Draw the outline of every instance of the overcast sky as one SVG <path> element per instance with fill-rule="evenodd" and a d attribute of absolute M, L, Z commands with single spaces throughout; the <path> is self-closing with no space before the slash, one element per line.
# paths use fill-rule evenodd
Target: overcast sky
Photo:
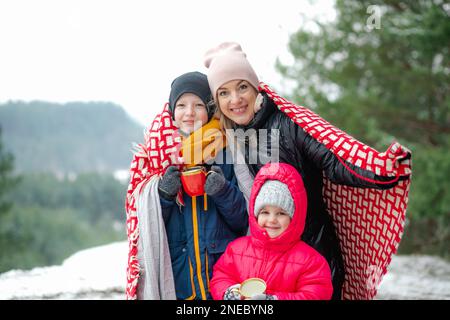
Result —
<path fill-rule="evenodd" d="M 287 48 L 289 36 L 301 27 L 314 27 L 305 23 L 303 15 L 329 20 L 334 18 L 334 0 L 281 0 L 277 1 L 227 0 L 154 1 L 124 0 L 0 0 L 0 104 L 10 100 L 44 100 L 54 102 L 83 101 L 110 101 L 121 105 L 136 120 L 142 124 L 148 124 L 167 101 L 172 80 L 182 73 L 195 70 L 206 72 L 203 62 L 203 54 L 210 48 L 224 41 L 235 41 L 239 42 L 261 80 L 276 87 L 280 82 L 280 77 L 274 69 L 276 57 L 287 63 L 290 58 Z"/>

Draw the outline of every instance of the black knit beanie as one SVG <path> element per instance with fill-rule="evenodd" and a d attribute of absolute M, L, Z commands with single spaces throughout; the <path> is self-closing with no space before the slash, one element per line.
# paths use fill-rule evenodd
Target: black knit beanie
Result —
<path fill-rule="evenodd" d="M 171 90 L 169 100 L 169 108 L 174 118 L 174 112 L 177 100 L 185 93 L 191 93 L 196 95 L 202 100 L 205 105 L 207 109 L 208 115 L 208 121 L 210 120 L 214 112 L 212 105 L 208 105 L 211 99 L 211 93 L 207 77 L 205 74 L 198 72 L 190 72 L 182 75 L 178 77 L 172 82 L 171 86 Z"/>

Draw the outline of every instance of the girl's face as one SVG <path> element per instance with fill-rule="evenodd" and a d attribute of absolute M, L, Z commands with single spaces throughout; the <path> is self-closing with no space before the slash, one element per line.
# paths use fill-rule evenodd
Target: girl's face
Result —
<path fill-rule="evenodd" d="M 278 236 L 284 232 L 288 227 L 291 221 L 290 215 L 281 208 L 277 206 L 265 205 L 260 211 L 257 217 L 257 221 L 259 226 L 265 229 L 270 238 L 274 238 Z"/>
<path fill-rule="evenodd" d="M 224 115 L 238 125 L 247 125 L 253 118 L 255 114 L 254 107 L 255 101 L 258 93 L 253 86 L 244 80 L 232 80 L 221 86 L 217 91 L 217 100 L 219 108 Z"/>
<path fill-rule="evenodd" d="M 185 134 L 189 134 L 198 129 L 208 122 L 208 114 L 206 106 L 202 100 L 196 95 L 191 93 L 185 93 L 178 99 L 175 105 L 174 116 L 175 122 L 179 129 Z"/>

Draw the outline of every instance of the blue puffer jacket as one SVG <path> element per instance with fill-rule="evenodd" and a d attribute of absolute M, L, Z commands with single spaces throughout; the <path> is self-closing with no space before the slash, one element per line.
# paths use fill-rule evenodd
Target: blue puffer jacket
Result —
<path fill-rule="evenodd" d="M 177 299 L 211 299 L 209 284 L 212 274 L 213 266 L 225 250 L 229 242 L 247 233 L 248 225 L 248 218 L 245 199 L 238 187 L 232 164 L 216 164 L 221 168 L 227 181 L 223 189 L 213 196 L 207 196 L 207 211 L 204 210 L 204 196 L 191 197 L 186 194 L 182 195 L 186 206 L 180 207 L 173 201 L 168 201 L 160 197 L 160 201 L 168 239 L 176 290 Z"/>

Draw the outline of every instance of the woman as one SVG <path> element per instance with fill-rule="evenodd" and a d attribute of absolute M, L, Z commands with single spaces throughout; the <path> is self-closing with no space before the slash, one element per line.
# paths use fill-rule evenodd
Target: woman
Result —
<path fill-rule="evenodd" d="M 253 178 L 264 164 L 266 153 L 271 156 L 275 154 L 279 157 L 271 160 L 291 164 L 300 173 L 304 181 L 309 203 L 305 228 L 302 239 L 325 257 L 331 269 L 334 289 L 333 299 L 340 299 L 342 286 L 346 275 L 340 245 L 332 219 L 327 210 L 323 192 L 324 182 L 361 188 L 388 189 L 393 187 L 402 179 L 409 179 L 409 162 L 405 167 L 406 174 L 394 179 L 386 168 L 382 167 L 379 175 L 355 165 L 347 152 L 342 160 L 336 153 L 339 149 L 339 141 L 333 146 L 321 133 L 322 127 L 326 126 L 350 146 L 361 144 L 332 126 L 306 108 L 296 106 L 288 102 L 260 83 L 256 74 L 238 43 L 226 42 L 208 51 L 205 56 L 205 65 L 208 69 L 207 75 L 210 87 L 217 106 L 222 126 L 226 129 L 240 129 L 244 132 L 251 132 L 243 140 L 243 147 L 236 149 L 242 155 L 233 159 L 245 159 L 245 166 L 234 166 L 239 185 L 248 199 Z M 271 137 L 276 136 L 280 139 L 268 145 L 266 149 L 248 141 L 255 132 L 259 133 L 259 138 L 266 134 L 265 141 L 269 141 Z M 406 203 L 408 185 L 402 199 Z M 375 290 L 369 290 L 368 297 L 373 296 Z M 409 158 L 409 154 L 400 151 L 403 157 Z M 365 297 L 366 291 L 361 295 L 353 295 L 353 297 Z M 353 274 L 348 274 L 349 278 L 354 278 Z M 362 282 L 364 277 L 358 275 Z M 348 268 L 347 273 L 354 271 Z M 321 121 L 321 125 L 313 124 Z M 231 142 L 235 137 L 227 139 Z M 251 155 L 256 152 L 257 157 Z M 305 113 L 311 116 L 304 117 Z M 397 156 L 390 153 L 389 156 Z"/>
<path fill-rule="evenodd" d="M 211 299 L 209 288 L 209 281 L 212 276 L 212 268 L 225 249 L 229 242 L 246 233 L 248 224 L 245 200 L 237 185 L 232 164 L 223 163 L 225 152 L 223 141 L 216 141 L 207 133 L 220 132 L 218 120 L 212 118 L 214 111 L 208 104 L 211 96 L 206 75 L 199 72 L 189 72 L 178 77 L 172 82 L 169 102 L 165 118 L 158 121 L 160 114 L 150 128 L 151 133 L 146 136 L 147 146 L 135 155 L 144 154 L 144 159 L 137 158 L 132 167 L 139 170 L 131 170 L 135 177 L 137 172 L 142 176 L 147 176 L 137 184 L 149 183 L 139 188 L 132 177 L 127 200 L 128 226 L 137 226 L 135 233 L 129 229 L 130 251 L 129 258 L 127 296 L 132 299 Z M 199 166 L 208 172 L 204 186 L 204 192 L 194 194 L 185 189 L 190 186 L 181 183 L 181 170 Z M 155 154 L 161 161 L 155 162 L 147 156 Z M 135 205 L 137 221 L 133 221 L 133 200 Z M 164 159 L 170 153 L 172 157 Z M 182 163 L 177 162 L 181 157 Z"/>

